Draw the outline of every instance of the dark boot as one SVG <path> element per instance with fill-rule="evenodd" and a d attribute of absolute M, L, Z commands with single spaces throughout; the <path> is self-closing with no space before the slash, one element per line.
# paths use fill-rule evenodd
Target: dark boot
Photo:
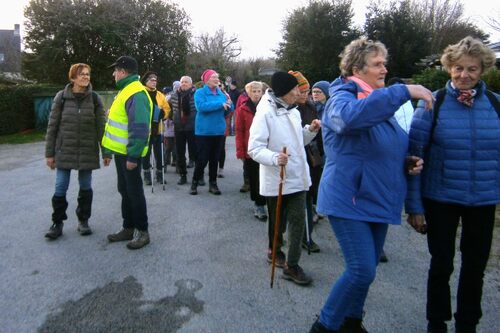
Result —
<path fill-rule="evenodd" d="M 77 201 L 78 201 L 78 205 L 75 212 L 79 220 L 78 231 L 81 235 L 91 235 L 92 231 L 88 224 L 88 221 L 91 215 L 91 210 L 93 195 L 92 189 L 87 190 L 79 190 Z"/>
<path fill-rule="evenodd" d="M 249 179 L 248 178 L 244 178 L 244 183 L 240 189 L 239 191 L 242 193 L 245 193 L 249 191 L 250 189 L 249 183 Z"/>
<path fill-rule="evenodd" d="M 63 225 L 63 223 L 61 222 L 59 223 L 53 223 L 53 224 L 49 229 L 49 230 L 45 235 L 45 237 L 51 239 L 49 240 L 54 240 L 58 238 L 62 235 Z"/>
<path fill-rule="evenodd" d="M 326 327 L 319 322 L 319 318 L 312 326 L 309 332 L 310 333 L 337 333 L 337 331 L 327 329 Z"/>
<path fill-rule="evenodd" d="M 362 323 L 362 319 L 346 317 L 342 325 L 339 330 L 339 333 L 368 333 L 368 332 L 364 327 Z"/>
<path fill-rule="evenodd" d="M 67 219 L 66 211 L 68 204 L 65 196 L 59 197 L 54 195 L 51 200 L 53 209 L 52 218 L 53 224 L 44 236 L 50 239 L 56 239 L 62 235 L 63 221 Z"/>
<path fill-rule="evenodd" d="M 149 170 L 145 170 L 144 173 L 144 184 L 147 185 L 152 185 L 151 171 Z"/>
<path fill-rule="evenodd" d="M 215 195 L 220 195 L 221 193 L 221 192 L 218 187 L 216 182 L 214 180 L 213 182 L 209 182 L 209 192 Z"/>
<path fill-rule="evenodd" d="M 179 185 L 183 185 L 187 183 L 187 176 L 184 174 L 185 175 L 181 175 L 179 181 L 176 183 Z"/>
<path fill-rule="evenodd" d="M 190 192 L 191 195 L 197 195 L 198 193 L 197 191 L 198 181 L 197 181 L 193 179 L 192 182 Z"/>
<path fill-rule="evenodd" d="M 206 184 L 204 178 L 204 176 L 202 176 L 200 180 L 198 182 L 198 186 L 205 186 Z"/>

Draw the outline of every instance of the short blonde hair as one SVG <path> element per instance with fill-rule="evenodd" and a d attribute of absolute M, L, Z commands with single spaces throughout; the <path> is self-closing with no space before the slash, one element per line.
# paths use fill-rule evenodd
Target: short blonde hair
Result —
<path fill-rule="evenodd" d="M 353 41 L 346 46 L 340 55 L 341 60 L 339 66 L 342 76 L 352 76 L 354 67 L 360 70 L 363 69 L 367 62 L 368 57 L 372 55 L 380 55 L 387 57 L 388 52 L 384 44 L 378 41 L 372 41 L 365 37 L 361 37 Z"/>
<path fill-rule="evenodd" d="M 468 56 L 480 59 L 482 66 L 482 73 L 487 71 L 495 66 L 496 58 L 495 53 L 488 47 L 484 45 L 481 41 L 470 36 L 467 36 L 456 44 L 447 46 L 444 51 L 440 59 L 443 66 L 449 73 L 452 66 L 463 56 Z"/>
<path fill-rule="evenodd" d="M 245 86 L 245 90 L 248 95 L 253 88 L 257 88 L 263 90 L 263 86 L 262 82 L 258 81 L 254 81 L 247 83 Z"/>
<path fill-rule="evenodd" d="M 86 68 L 89 70 L 89 74 L 91 72 L 91 68 L 89 65 L 82 63 L 78 63 L 71 65 L 71 66 L 68 73 L 69 80 L 76 79 L 77 75 L 82 71 L 82 69 Z"/>

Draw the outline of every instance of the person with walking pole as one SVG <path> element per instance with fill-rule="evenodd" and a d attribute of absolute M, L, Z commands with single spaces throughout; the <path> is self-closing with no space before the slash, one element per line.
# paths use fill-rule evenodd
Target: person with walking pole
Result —
<path fill-rule="evenodd" d="M 275 271 L 276 259 L 276 254 L 278 238 L 278 231 L 280 228 L 281 211 L 282 203 L 282 193 L 284 180 L 285 170 L 285 165 L 280 165 L 280 178 L 278 194 L 277 202 L 276 207 L 276 211 L 275 228 L 273 238 L 272 259 L 271 266 L 272 264 L 271 271 L 271 278 L 270 287 L 273 288 Z M 284 147 L 282 152 L 286 155 L 286 147 Z"/>
<path fill-rule="evenodd" d="M 311 184 L 304 146 L 316 136 L 321 126 L 320 120 L 315 119 L 308 125 L 302 127 L 300 114 L 296 107 L 295 103 L 299 95 L 297 79 L 291 74 L 278 71 L 271 77 L 271 89 L 267 90 L 259 103 L 251 126 L 248 147 L 248 153 L 251 158 L 260 164 L 260 194 L 266 197 L 269 212 L 268 235 L 269 240 L 267 258 L 272 265 L 273 257 L 273 246 L 275 250 L 275 265 L 283 269 L 283 278 L 294 282 L 300 285 L 309 285 L 313 279 L 307 275 L 299 265 L 302 237 L 304 230 L 305 210 L 305 194 Z M 281 251 L 285 223 L 276 226 L 276 215 L 278 196 L 278 185 L 280 181 L 280 166 L 286 166 L 286 176 L 284 180 L 282 192 L 282 205 L 279 214 L 287 217 L 288 241 L 289 246 L 287 256 Z M 275 230 L 278 234 L 277 241 L 273 241 Z M 282 147 L 287 147 L 287 154 L 282 152 Z"/>

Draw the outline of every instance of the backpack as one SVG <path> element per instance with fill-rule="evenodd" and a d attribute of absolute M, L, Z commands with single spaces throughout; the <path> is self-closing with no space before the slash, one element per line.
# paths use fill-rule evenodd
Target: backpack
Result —
<path fill-rule="evenodd" d="M 429 143 L 429 148 L 432 143 L 435 129 L 437 122 L 439 110 L 444 100 L 446 93 L 446 88 L 442 88 L 437 91 L 436 95 L 436 99 L 434 105 L 434 111 L 431 128 L 430 132 Z M 489 90 L 485 90 L 485 94 L 494 108 L 499 118 L 500 118 L 500 103 L 494 94 Z"/>
<path fill-rule="evenodd" d="M 94 112 L 95 114 L 95 109 L 99 106 L 98 95 L 96 92 L 92 91 L 92 96 L 94 107 Z M 61 112 L 63 111 L 63 109 L 65 102 L 66 99 L 62 96 L 65 94 L 61 94 L 60 105 L 59 104 Z"/>

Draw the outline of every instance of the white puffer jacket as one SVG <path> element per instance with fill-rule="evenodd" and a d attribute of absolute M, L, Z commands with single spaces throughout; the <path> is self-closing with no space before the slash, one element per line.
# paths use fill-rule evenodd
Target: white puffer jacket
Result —
<path fill-rule="evenodd" d="M 301 191 L 307 191 L 311 185 L 310 176 L 304 146 L 310 142 L 317 134 L 317 132 L 311 132 L 308 125 L 301 127 L 301 119 L 299 111 L 294 107 L 288 110 L 276 102 L 276 98 L 270 89 L 268 89 L 257 106 L 257 110 L 251 126 L 248 147 L 248 153 L 252 159 L 260 163 L 260 194 L 264 196 L 277 196 L 280 179 L 280 168 L 278 164 L 278 155 L 285 146 L 289 156 L 285 171 L 285 180 L 283 188 L 283 194 L 291 194 Z"/>

